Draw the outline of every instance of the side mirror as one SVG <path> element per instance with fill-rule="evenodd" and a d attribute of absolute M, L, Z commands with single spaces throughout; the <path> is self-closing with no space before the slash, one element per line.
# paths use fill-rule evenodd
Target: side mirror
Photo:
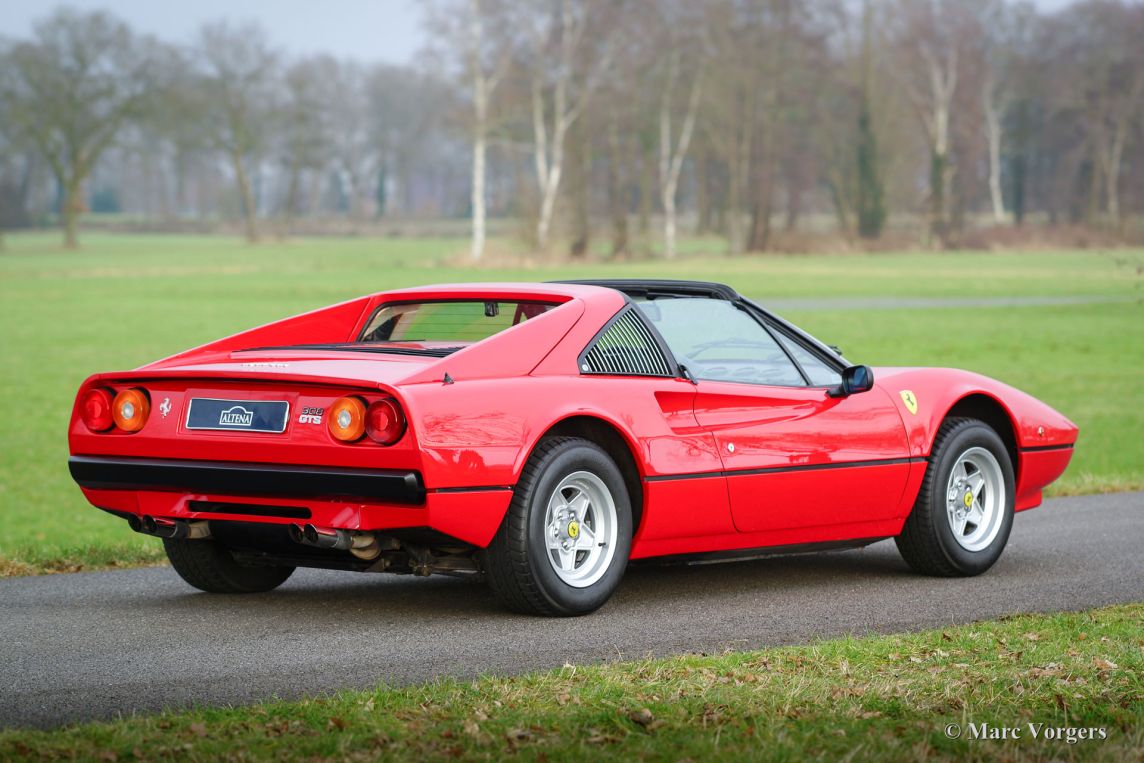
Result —
<path fill-rule="evenodd" d="M 868 366 L 862 365 L 849 366 L 843 371 L 840 385 L 828 391 L 829 396 L 837 398 L 846 397 L 853 394 L 869 391 L 873 386 L 874 379 L 872 370 Z"/>

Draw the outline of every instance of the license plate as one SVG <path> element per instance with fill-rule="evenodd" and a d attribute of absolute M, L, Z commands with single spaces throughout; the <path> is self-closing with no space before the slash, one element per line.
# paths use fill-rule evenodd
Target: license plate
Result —
<path fill-rule="evenodd" d="M 289 403 L 285 401 L 251 401 L 204 398 L 192 398 L 188 407 L 186 428 L 194 430 L 239 431 L 245 432 L 284 433 L 289 417 Z"/>

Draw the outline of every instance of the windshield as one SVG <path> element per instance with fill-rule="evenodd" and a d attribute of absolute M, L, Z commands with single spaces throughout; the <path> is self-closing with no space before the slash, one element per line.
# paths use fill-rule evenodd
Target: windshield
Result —
<path fill-rule="evenodd" d="M 363 343 L 396 342 L 421 343 L 472 343 L 480 341 L 545 312 L 552 308 L 553 304 L 537 302 L 476 300 L 451 300 L 431 302 L 408 302 L 383 304 L 376 310 L 357 341 Z"/>

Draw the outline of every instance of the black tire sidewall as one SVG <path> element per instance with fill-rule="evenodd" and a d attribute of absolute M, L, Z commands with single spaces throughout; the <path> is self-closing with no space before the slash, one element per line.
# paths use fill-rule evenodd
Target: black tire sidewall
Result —
<path fill-rule="evenodd" d="M 989 426 L 973 422 L 944 442 L 935 464 L 934 484 L 931 490 L 933 525 L 942 555 L 963 574 L 979 574 L 993 565 L 1002 553 L 1011 532 L 1014 515 L 1015 489 L 1014 473 L 1010 457 L 1001 439 Z M 967 550 L 958 543 L 949 524 L 946 506 L 947 487 L 952 470 L 961 454 L 974 447 L 982 447 L 992 454 L 1001 467 L 1005 493 L 1002 523 L 995 538 L 986 548 L 976 552 Z"/>
<path fill-rule="evenodd" d="M 529 567 L 541 594 L 549 604 L 563 614 L 585 614 L 598 608 L 606 602 L 623 577 L 630 552 L 632 535 L 632 515 L 629 495 L 621 472 L 605 451 L 587 442 L 576 442 L 554 453 L 543 467 L 539 477 L 530 489 L 527 502 L 527 555 Z M 544 521 L 548 501 L 559 482 L 575 471 L 587 471 L 600 478 L 611 493 L 615 505 L 618 525 L 616 547 L 608 569 L 600 579 L 588 587 L 580 588 L 569 585 L 558 576 L 548 560 Z"/>

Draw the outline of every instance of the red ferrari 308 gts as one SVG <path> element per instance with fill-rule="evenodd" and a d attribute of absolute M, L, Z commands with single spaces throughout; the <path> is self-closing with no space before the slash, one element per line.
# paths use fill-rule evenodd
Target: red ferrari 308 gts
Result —
<path fill-rule="evenodd" d="M 1017 389 L 965 370 L 852 366 L 838 352 L 721 284 L 638 280 L 537 284 L 474 284 L 429 286 L 375 294 L 256 328 L 130 371 L 94 375 L 80 388 L 69 428 L 70 471 L 91 504 L 126 519 L 133 530 L 161 538 L 175 571 L 199 590 L 221 593 L 268 591 L 284 582 L 298 565 L 374 572 L 480 574 L 513 610 L 550 616 L 593 612 L 614 592 L 630 559 L 728 557 L 865 545 L 891 536 L 911 568 L 948 577 L 983 573 L 997 560 L 1010 534 L 1014 512 L 1034 507 L 1070 461 L 1078 429 L 1065 416 Z"/>

